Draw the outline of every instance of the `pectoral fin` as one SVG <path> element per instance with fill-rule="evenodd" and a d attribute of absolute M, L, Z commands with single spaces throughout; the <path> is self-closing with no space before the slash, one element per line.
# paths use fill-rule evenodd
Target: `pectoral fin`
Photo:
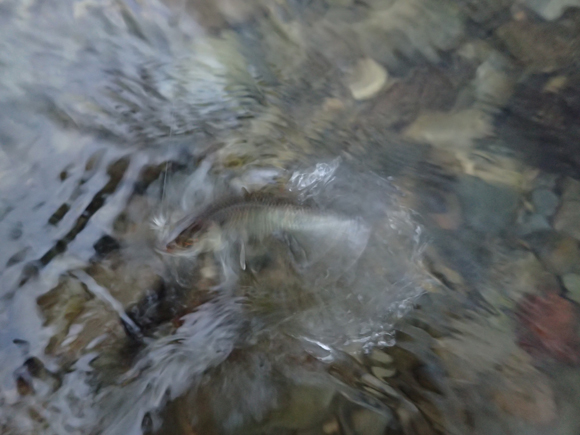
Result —
<path fill-rule="evenodd" d="M 239 260 L 240 262 L 240 266 L 242 270 L 246 270 L 246 251 L 245 244 L 242 240 L 240 243 L 240 256 Z"/>

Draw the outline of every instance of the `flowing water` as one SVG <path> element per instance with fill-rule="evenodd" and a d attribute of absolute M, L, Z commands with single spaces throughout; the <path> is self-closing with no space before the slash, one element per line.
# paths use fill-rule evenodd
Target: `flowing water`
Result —
<path fill-rule="evenodd" d="M 579 434 L 580 387 L 580 1 L 571 0 L 0 0 L 0 433 L 8 435 L 138 435 L 285 434 L 292 435 L 479 434 Z"/>

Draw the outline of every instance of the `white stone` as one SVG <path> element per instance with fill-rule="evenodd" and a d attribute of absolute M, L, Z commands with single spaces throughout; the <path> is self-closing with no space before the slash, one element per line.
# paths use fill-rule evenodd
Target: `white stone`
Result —
<path fill-rule="evenodd" d="M 347 80 L 349 88 L 355 100 L 365 100 L 374 97 L 383 87 L 387 83 L 388 75 L 386 69 L 370 58 L 365 58 L 358 61 L 355 67 Z"/>
<path fill-rule="evenodd" d="M 380 367 L 372 367 L 371 372 L 372 370 L 373 375 L 382 380 L 389 378 L 395 375 L 396 374 L 396 370 L 392 369 L 388 369 Z"/>

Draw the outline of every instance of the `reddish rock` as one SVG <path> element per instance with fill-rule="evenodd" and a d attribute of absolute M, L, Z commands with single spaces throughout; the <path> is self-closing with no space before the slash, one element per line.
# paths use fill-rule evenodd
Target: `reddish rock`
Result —
<path fill-rule="evenodd" d="M 580 363 L 580 341 L 577 334 L 578 318 L 578 313 L 573 303 L 555 293 L 542 296 L 527 296 L 520 305 L 517 313 L 519 322 L 518 341 L 521 347 L 535 357 L 550 356 L 562 362 L 574 364 Z"/>

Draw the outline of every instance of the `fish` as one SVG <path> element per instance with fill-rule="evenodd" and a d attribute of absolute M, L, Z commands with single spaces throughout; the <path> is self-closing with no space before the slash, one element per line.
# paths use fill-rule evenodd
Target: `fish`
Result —
<path fill-rule="evenodd" d="M 370 236 L 370 226 L 360 218 L 304 205 L 285 198 L 240 198 L 220 203 L 210 207 L 200 214 L 188 216 L 177 222 L 162 245 L 162 252 L 172 255 L 192 255 L 214 249 L 219 249 L 228 241 L 236 240 L 240 246 L 240 267 L 245 268 L 245 244 L 251 241 L 262 241 L 269 237 L 274 237 L 285 242 L 297 263 L 303 266 L 310 264 L 323 257 L 334 249 L 350 262 L 357 259 L 365 249 Z M 342 260 L 340 268 L 346 266 Z"/>

